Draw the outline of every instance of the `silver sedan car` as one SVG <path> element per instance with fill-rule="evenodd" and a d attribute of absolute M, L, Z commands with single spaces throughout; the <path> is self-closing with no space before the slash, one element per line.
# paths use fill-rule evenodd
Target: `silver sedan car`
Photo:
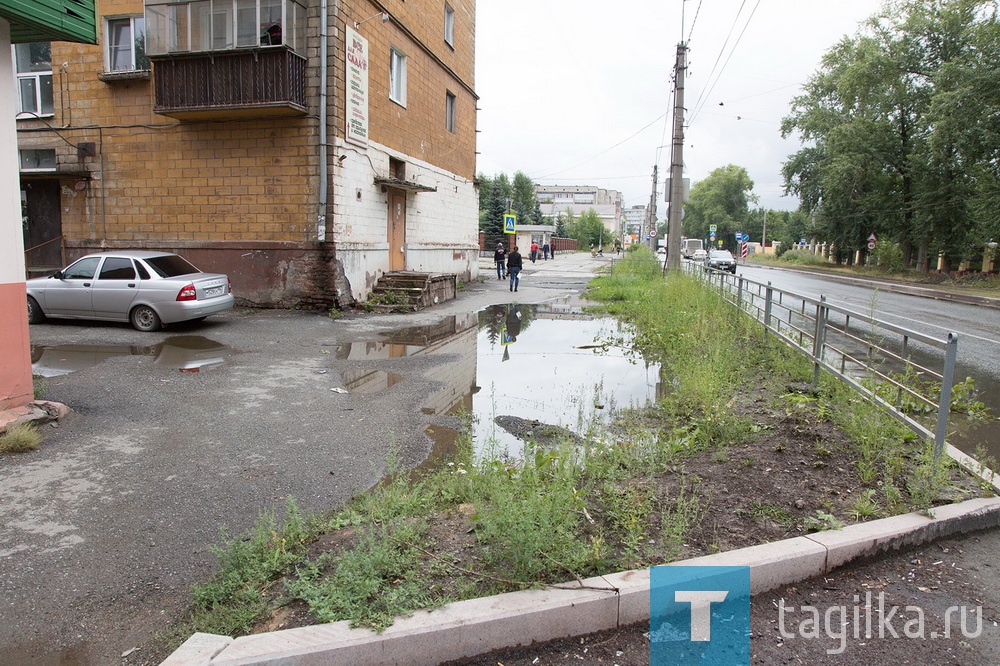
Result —
<path fill-rule="evenodd" d="M 110 251 L 87 255 L 51 276 L 31 279 L 26 282 L 28 317 L 30 323 L 38 323 L 47 318 L 87 319 L 129 322 L 138 331 L 156 331 L 166 324 L 200 319 L 232 308 L 234 304 L 230 281 L 225 274 L 203 273 L 179 255 L 152 251 Z"/>

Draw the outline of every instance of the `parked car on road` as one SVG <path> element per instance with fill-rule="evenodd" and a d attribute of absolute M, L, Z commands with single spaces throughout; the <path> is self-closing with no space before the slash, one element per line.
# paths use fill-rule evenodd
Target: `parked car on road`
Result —
<path fill-rule="evenodd" d="M 87 319 L 128 322 L 139 331 L 157 331 L 165 324 L 203 319 L 209 315 L 232 309 L 234 303 L 230 281 L 225 274 L 203 273 L 179 255 L 152 251 L 110 251 L 87 255 L 49 276 L 26 281 L 28 317 L 30 323 L 38 323 L 47 318 Z"/>
<path fill-rule="evenodd" d="M 710 269 L 725 270 L 735 274 L 736 272 L 736 261 L 732 254 L 726 250 L 710 250 L 704 261 L 706 270 Z"/>

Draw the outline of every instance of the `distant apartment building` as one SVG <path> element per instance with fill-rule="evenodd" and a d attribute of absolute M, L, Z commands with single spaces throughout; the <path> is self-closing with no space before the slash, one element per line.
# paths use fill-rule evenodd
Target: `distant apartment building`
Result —
<path fill-rule="evenodd" d="M 570 213 L 574 216 L 578 216 L 588 210 L 593 209 L 612 235 L 617 236 L 620 232 L 620 224 L 622 217 L 622 193 L 615 190 L 608 190 L 591 186 L 545 186 L 535 184 L 536 196 L 544 217 L 556 217 L 561 214 Z"/>
<path fill-rule="evenodd" d="M 476 95 L 474 87 L 475 0 L 409 0 L 392 4 L 365 0 L 101 0 L 98 47 L 57 41 L 18 45 L 15 66 L 18 88 L 17 136 L 28 272 L 44 272 L 94 250 L 126 247 L 180 252 L 203 270 L 229 273 L 236 296 L 248 303 L 275 306 L 343 306 L 366 297 L 383 274 L 399 270 L 454 274 L 464 282 L 477 276 Z"/>
<path fill-rule="evenodd" d="M 647 209 L 647 205 L 634 205 L 623 210 L 624 226 L 624 233 L 631 237 L 629 241 L 640 241 L 646 224 Z"/>

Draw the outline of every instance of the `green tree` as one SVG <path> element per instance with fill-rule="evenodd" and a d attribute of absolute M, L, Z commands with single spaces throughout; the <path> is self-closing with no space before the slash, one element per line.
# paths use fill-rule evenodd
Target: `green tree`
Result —
<path fill-rule="evenodd" d="M 495 235 L 503 233 L 503 218 L 507 208 L 507 200 L 512 198 L 513 189 L 506 175 L 502 173 L 492 178 L 481 175 L 479 176 L 480 184 L 480 217 L 479 226 L 480 230 L 488 234 Z"/>
<path fill-rule="evenodd" d="M 716 224 L 716 236 L 728 244 L 734 243 L 736 231 L 743 231 L 749 216 L 749 205 L 757 202 L 757 197 L 752 192 L 754 185 L 745 168 L 734 165 L 729 165 L 713 170 L 705 179 L 695 183 L 691 190 L 690 198 L 684 207 L 683 233 L 687 237 L 708 239 L 711 224 Z"/>
<path fill-rule="evenodd" d="M 603 243 L 613 243 L 613 237 L 607 230 L 595 210 L 591 208 L 584 212 L 577 218 L 573 219 L 571 214 L 566 228 L 570 237 L 577 240 L 581 248 L 587 248 L 592 243 L 597 246 Z"/>
<path fill-rule="evenodd" d="M 556 218 L 555 224 L 556 228 L 556 236 L 562 238 L 568 238 L 569 237 L 568 225 L 567 220 L 572 220 L 572 215 L 570 214 L 559 213 Z"/>
<path fill-rule="evenodd" d="M 514 176 L 513 183 L 511 189 L 513 202 L 512 206 L 520 224 L 540 223 L 540 216 L 535 219 L 535 211 L 538 206 L 534 183 L 523 171 L 517 171 Z"/>
<path fill-rule="evenodd" d="M 784 137 L 797 132 L 804 145 L 783 167 L 786 191 L 798 194 L 806 211 L 815 213 L 816 233 L 842 249 L 861 248 L 870 233 L 901 245 L 905 262 L 926 270 L 930 259 L 940 248 L 954 255 L 965 255 L 971 243 L 980 242 L 994 223 L 985 212 L 996 205 L 998 166 L 998 54 L 997 7 L 991 0 L 902 0 L 886 4 L 854 37 L 846 37 L 825 54 L 820 70 L 812 76 L 781 126 Z"/>

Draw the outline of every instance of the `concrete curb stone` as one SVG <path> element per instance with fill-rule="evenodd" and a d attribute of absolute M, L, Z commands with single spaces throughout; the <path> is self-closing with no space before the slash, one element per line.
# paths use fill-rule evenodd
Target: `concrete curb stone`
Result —
<path fill-rule="evenodd" d="M 542 590 L 528 590 L 449 604 L 445 607 L 403 618 L 380 634 L 367 629 L 351 629 L 345 621 L 236 638 L 196 634 L 164 662 L 164 666 L 216 666 L 259 665 L 304 666 L 336 663 L 429 665 L 506 648 L 634 624 L 649 619 L 649 569 L 621 572 Z M 772 543 L 675 562 L 667 566 L 751 566 L 751 593 L 757 594 L 826 573 L 850 561 L 960 533 L 1000 526 L 1000 498 L 979 498 L 918 513 L 906 514 Z"/>

